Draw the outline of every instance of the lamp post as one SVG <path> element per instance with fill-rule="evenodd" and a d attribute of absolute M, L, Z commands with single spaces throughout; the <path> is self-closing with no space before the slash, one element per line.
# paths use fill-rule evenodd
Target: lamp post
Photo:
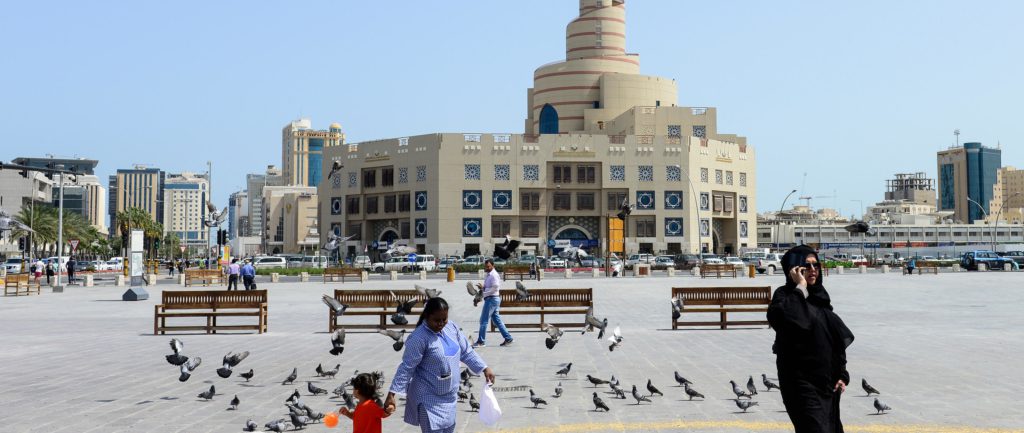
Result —
<path fill-rule="evenodd" d="M 781 227 L 781 221 L 777 221 L 775 230 L 773 232 L 772 246 L 778 251 L 778 245 L 777 240 L 778 232 Z M 776 217 L 778 219 L 780 214 L 783 210 L 785 205 L 788 200 L 798 190 L 793 189 L 784 199 L 780 207 L 779 212 Z"/>
<path fill-rule="evenodd" d="M 1001 203 L 1000 208 L 996 215 L 995 221 L 995 225 L 993 229 L 992 238 L 992 252 L 996 251 L 996 236 L 1000 218 L 1002 211 L 1006 206 L 1008 201 L 1014 197 L 1021 194 L 1021 191 L 1017 191 L 1012 194 L 1008 197 L 1003 198 Z"/>
<path fill-rule="evenodd" d="M 698 221 L 697 229 L 698 251 L 701 265 L 703 263 L 702 226 L 702 220 L 700 214 L 700 205 L 698 196 L 698 192 L 694 186 L 692 180 L 689 176 L 688 170 L 684 171 L 680 165 L 676 164 L 675 167 L 679 168 L 690 189 L 693 194 L 695 205 L 695 209 Z M 710 220 L 709 222 L 709 232 L 710 230 Z"/>
<path fill-rule="evenodd" d="M 967 198 L 968 202 L 977 205 L 985 217 L 986 221 L 989 218 L 988 213 L 982 205 L 976 201 L 968 197 Z M 995 250 L 994 247 L 994 233 L 993 236 L 993 251 Z M 968 239 L 970 234 L 970 232 L 969 228 L 967 232 L 968 234 Z"/>

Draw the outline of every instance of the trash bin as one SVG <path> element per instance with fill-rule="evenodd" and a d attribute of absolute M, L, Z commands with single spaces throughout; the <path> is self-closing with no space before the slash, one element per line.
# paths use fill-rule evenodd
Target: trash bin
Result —
<path fill-rule="evenodd" d="M 749 278 L 754 278 L 756 273 L 756 270 L 755 265 L 751 264 L 749 265 L 748 266 L 748 274 Z"/>
<path fill-rule="evenodd" d="M 454 282 L 455 280 L 455 272 L 454 268 L 452 264 L 450 264 L 447 268 L 447 282 Z"/>

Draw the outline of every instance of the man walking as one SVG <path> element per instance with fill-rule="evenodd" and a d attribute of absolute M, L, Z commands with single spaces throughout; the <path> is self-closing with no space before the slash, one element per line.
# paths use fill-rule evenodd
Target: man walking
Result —
<path fill-rule="evenodd" d="M 256 272 L 251 260 L 246 260 L 243 266 L 241 267 L 240 274 L 242 277 L 245 290 L 253 290 L 255 285 L 254 280 Z"/>
<path fill-rule="evenodd" d="M 239 260 L 236 258 L 232 258 L 230 265 L 227 266 L 228 280 L 228 286 L 227 290 L 237 290 L 240 271 L 240 267 L 237 262 Z"/>
<path fill-rule="evenodd" d="M 505 340 L 500 346 L 508 346 L 513 343 L 513 339 L 504 324 L 500 316 L 500 300 L 499 291 L 501 283 L 501 279 L 499 274 L 495 269 L 492 258 L 485 261 L 486 276 L 483 285 L 478 283 L 477 286 L 482 290 L 484 298 L 484 305 L 480 320 L 480 325 L 477 342 L 472 347 L 485 347 L 485 341 L 488 324 L 492 320 Z"/>
<path fill-rule="evenodd" d="M 68 281 L 69 285 L 71 284 L 75 284 L 75 275 L 77 264 L 77 262 L 72 255 L 69 259 L 66 266 L 67 270 Z"/>

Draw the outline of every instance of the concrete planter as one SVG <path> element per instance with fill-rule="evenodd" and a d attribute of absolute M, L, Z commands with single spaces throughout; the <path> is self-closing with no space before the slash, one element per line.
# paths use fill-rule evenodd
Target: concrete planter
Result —
<path fill-rule="evenodd" d="M 367 281 L 368 279 L 368 272 L 364 270 L 364 271 L 361 272 L 360 278 L 360 282 L 362 283 Z"/>
<path fill-rule="evenodd" d="M 887 265 L 883 264 L 881 267 L 881 271 L 884 275 L 885 274 L 889 273 L 889 265 Z"/>
<path fill-rule="evenodd" d="M 538 280 L 543 280 L 545 277 L 545 271 L 542 269 L 540 269 L 536 272 L 538 272 Z"/>
<path fill-rule="evenodd" d="M 651 277 L 651 269 L 650 265 L 644 264 L 638 264 L 634 266 L 634 276 L 642 278 Z"/>
<path fill-rule="evenodd" d="M 593 268 L 592 271 L 592 277 L 597 278 L 599 278 L 601 275 L 601 269 L 597 268 Z"/>
<path fill-rule="evenodd" d="M 148 286 L 152 286 L 156 285 L 157 279 L 157 275 L 155 274 L 147 274 L 145 279 L 146 281 L 146 285 Z"/>
<path fill-rule="evenodd" d="M 1003 271 L 1012 271 L 1012 265 L 1008 263 L 1006 263 L 1005 262 Z"/>
<path fill-rule="evenodd" d="M 961 272 L 961 268 L 959 264 L 960 263 L 954 263 L 952 266 L 952 271 L 955 272 Z"/>
<path fill-rule="evenodd" d="M 988 271 L 988 266 L 984 263 L 980 263 L 977 265 L 977 269 L 979 272 L 983 272 Z"/>
<path fill-rule="evenodd" d="M 691 268 L 691 272 L 690 272 L 692 276 L 696 276 L 700 275 L 700 267 L 698 266 L 693 266 L 695 267 Z"/>
<path fill-rule="evenodd" d="M 481 279 L 485 279 L 486 275 L 486 273 L 485 271 L 481 269 L 482 270 L 478 270 L 478 278 Z"/>
<path fill-rule="evenodd" d="M 837 266 L 835 269 L 837 274 L 842 275 L 844 274 L 845 268 L 842 266 Z"/>
<path fill-rule="evenodd" d="M 185 282 L 185 275 L 179 274 L 177 278 L 178 282 L 179 285 L 184 286 Z"/>
<path fill-rule="evenodd" d="M 422 280 L 426 280 L 427 278 L 427 272 L 424 270 L 420 270 L 418 273 L 419 279 Z"/>

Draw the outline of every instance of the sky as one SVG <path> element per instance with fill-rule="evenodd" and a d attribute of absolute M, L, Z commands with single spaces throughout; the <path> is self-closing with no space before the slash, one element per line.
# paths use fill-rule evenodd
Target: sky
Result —
<path fill-rule="evenodd" d="M 140 162 L 169 172 L 206 171 L 206 161 L 213 161 L 213 195 L 219 206 L 226 206 L 228 194 L 244 188 L 246 173 L 262 172 L 268 164 L 281 165 L 281 128 L 298 117 L 310 117 L 316 130 L 340 122 L 349 142 L 440 132 L 522 133 L 528 87 L 537 66 L 564 58 L 564 26 L 577 15 L 577 0 L 479 1 L 263 1 L 90 2 L 42 1 L 9 2 L 0 17 L 0 160 L 49 154 L 98 159 L 101 181 L 117 170 Z M 711 1 L 627 0 L 627 51 L 641 54 L 641 73 L 677 79 L 680 106 L 717 106 L 719 132 L 743 135 L 757 151 L 757 208 L 763 212 L 777 209 L 791 189 L 812 197 L 813 207 L 834 207 L 849 215 L 884 198 L 885 180 L 897 173 L 922 171 L 936 178 L 936 152 L 954 144 L 954 129 L 961 130 L 960 141 L 1003 147 L 1003 165 L 1024 166 L 1024 130 L 1019 102 L 1024 101 L 1023 1 Z"/>

